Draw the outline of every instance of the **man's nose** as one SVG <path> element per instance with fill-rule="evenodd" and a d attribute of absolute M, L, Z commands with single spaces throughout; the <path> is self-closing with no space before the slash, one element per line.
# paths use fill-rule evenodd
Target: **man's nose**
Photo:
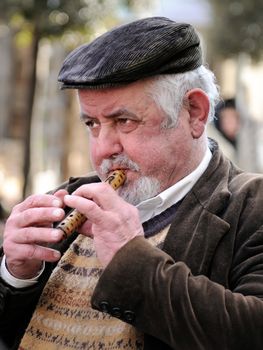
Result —
<path fill-rule="evenodd" d="M 106 159 L 111 157 L 111 156 L 120 154 L 123 150 L 123 147 L 119 136 L 117 131 L 112 126 L 108 125 L 105 125 L 101 127 L 101 129 L 99 135 L 97 139 L 96 148 L 97 156 L 98 154 L 101 159 Z"/>

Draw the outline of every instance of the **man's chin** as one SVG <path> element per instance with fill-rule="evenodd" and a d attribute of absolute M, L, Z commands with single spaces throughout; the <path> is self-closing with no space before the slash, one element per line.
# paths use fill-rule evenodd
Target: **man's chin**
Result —
<path fill-rule="evenodd" d="M 131 204 L 136 205 L 147 199 L 154 197 L 159 193 L 160 193 L 160 185 L 159 181 L 153 178 L 145 177 L 141 177 L 134 180 L 130 179 L 132 178 L 127 178 L 127 182 L 125 182 L 123 186 L 118 190 L 119 195 L 126 201 Z"/>

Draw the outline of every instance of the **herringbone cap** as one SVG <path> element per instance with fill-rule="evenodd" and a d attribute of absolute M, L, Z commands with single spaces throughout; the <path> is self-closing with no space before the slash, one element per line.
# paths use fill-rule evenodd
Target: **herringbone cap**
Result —
<path fill-rule="evenodd" d="M 97 38 L 90 43 L 82 45 L 71 52 L 65 60 L 60 71 L 58 79 L 62 88 L 75 88 L 79 89 L 84 88 L 92 89 L 116 86 L 133 82 L 140 79 L 161 74 L 166 74 L 181 73 L 192 70 L 198 67 L 202 64 L 202 56 L 199 37 L 194 28 L 189 24 L 175 22 L 167 18 L 161 17 L 149 17 L 116 27 Z"/>

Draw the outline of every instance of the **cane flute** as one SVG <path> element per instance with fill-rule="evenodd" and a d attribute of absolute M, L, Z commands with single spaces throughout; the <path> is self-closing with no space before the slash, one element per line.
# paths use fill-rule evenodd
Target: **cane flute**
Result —
<path fill-rule="evenodd" d="M 56 229 L 59 229 L 63 231 L 63 239 L 65 239 L 69 236 L 87 220 L 86 216 L 75 209 L 73 209 L 73 210 L 69 212 L 67 216 L 56 226 Z M 125 171 L 121 170 L 116 170 L 111 173 L 110 174 L 105 181 L 106 183 L 110 184 L 112 188 L 116 190 L 121 186 L 122 186 L 126 179 Z"/>

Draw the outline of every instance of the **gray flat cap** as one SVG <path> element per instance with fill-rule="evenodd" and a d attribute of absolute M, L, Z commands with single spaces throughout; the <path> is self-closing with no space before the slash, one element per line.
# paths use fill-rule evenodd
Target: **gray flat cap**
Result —
<path fill-rule="evenodd" d="M 191 25 L 184 23 L 177 23 L 167 18 L 161 17 L 149 17 L 116 27 L 97 38 L 90 43 L 82 45 L 69 54 L 65 60 L 60 71 L 58 79 L 61 84 L 61 88 L 75 88 L 80 89 L 84 88 L 93 89 L 117 86 L 130 83 L 143 78 L 163 74 L 182 73 L 199 67 L 202 63 L 202 56 L 199 37 L 194 29 Z"/>

